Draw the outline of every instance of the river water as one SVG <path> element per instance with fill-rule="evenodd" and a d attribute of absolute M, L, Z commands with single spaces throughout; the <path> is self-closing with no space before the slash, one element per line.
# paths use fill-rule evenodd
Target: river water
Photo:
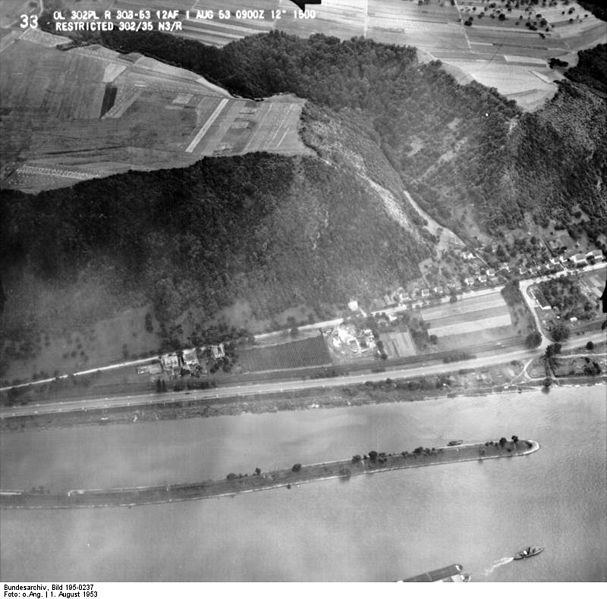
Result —
<path fill-rule="evenodd" d="M 0 512 L 0 572 L 3 580 L 232 581 L 310 580 L 392 581 L 453 563 L 461 563 L 474 581 L 607 581 L 606 386 L 594 386 L 500 395 L 347 408 L 241 416 L 5 434 L 1 438 L 1 488 L 29 488 L 40 483 L 52 489 L 154 484 L 221 477 L 232 471 L 238 473 L 342 458 L 374 449 L 392 451 L 445 444 L 450 439 L 481 441 L 512 435 L 539 440 L 542 450 L 526 457 L 435 466 L 304 485 L 236 496 L 173 504 L 110 509 Z M 546 546 L 542 556 L 514 563 L 509 557 L 527 545 Z"/>

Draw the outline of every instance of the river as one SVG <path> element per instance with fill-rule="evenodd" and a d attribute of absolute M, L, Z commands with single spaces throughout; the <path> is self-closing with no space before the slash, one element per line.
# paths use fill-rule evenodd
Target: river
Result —
<path fill-rule="evenodd" d="M 606 386 L 594 386 L 469 398 L 293 412 L 2 434 L 0 480 L 2 488 L 27 488 L 41 484 L 53 489 L 153 484 L 222 477 L 229 472 L 246 472 L 342 458 L 374 449 L 392 451 L 445 444 L 450 439 L 481 441 L 514 435 L 539 440 L 542 450 L 526 457 L 445 465 L 328 481 L 225 498 L 133 508 L 0 512 L 0 570 L 3 580 L 230 581 L 314 580 L 392 581 L 452 563 L 461 563 L 474 581 L 607 581 Z M 516 551 L 530 544 L 546 546 L 543 555 L 519 563 L 509 560 Z"/>

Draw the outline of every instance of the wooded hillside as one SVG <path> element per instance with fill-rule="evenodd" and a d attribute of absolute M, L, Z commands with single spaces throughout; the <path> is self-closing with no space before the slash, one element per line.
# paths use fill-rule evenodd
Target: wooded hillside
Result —
<path fill-rule="evenodd" d="M 18 328 L 33 319 L 52 318 L 38 296 L 48 296 L 77 283 L 85 272 L 100 278 L 104 297 L 110 288 L 113 302 L 87 315 L 75 297 L 70 313 L 54 315 L 59 323 L 79 316 L 80 322 L 93 322 L 118 308 L 153 301 L 158 319 L 170 323 L 187 308 L 196 308 L 201 318 L 210 317 L 239 298 L 247 299 L 258 318 L 266 318 L 296 304 L 346 303 L 352 295 L 360 299 L 381 295 L 386 287 L 418 276 L 417 263 L 429 253 L 424 241 L 390 219 L 378 197 L 344 165 L 337 168 L 311 157 L 292 158 L 260 153 L 234 157 L 207 158 L 189 168 L 149 172 L 132 172 L 30 196 L 14 191 L 0 192 L 0 267 L 10 291 L 5 322 Z M 16 305 L 17 290 L 32 279 L 42 283 L 24 305 Z"/>
<path fill-rule="evenodd" d="M 558 226 L 568 226 L 570 206 L 582 202 L 590 223 L 585 231 L 594 238 L 598 227 L 607 228 L 604 206 L 606 192 L 597 183 L 604 175 L 604 158 L 607 154 L 607 136 L 600 117 L 605 107 L 570 85 L 563 85 L 557 97 L 538 113 L 522 114 L 513 103 L 477 83 L 461 86 L 436 63 L 419 64 L 413 48 L 386 45 L 359 38 L 344 42 L 318 34 L 304 39 L 277 32 L 242 39 L 220 49 L 205 46 L 197 42 L 156 33 L 131 35 L 116 33 L 104 34 L 103 43 L 121 51 L 143 53 L 195 71 L 239 94 L 255 97 L 289 91 L 336 110 L 354 110 L 367 117 L 378 135 L 381 148 L 400 174 L 406 186 L 430 214 L 465 237 L 470 233 L 470 219 L 489 235 L 499 233 L 505 228 L 525 228 L 525 214 L 531 214 L 537 223 L 547 224 L 547 219 L 555 214 Z M 601 48 L 583 54 L 581 69 L 588 73 L 588 64 L 601 60 Z M 556 107 L 568 124 L 550 122 Z"/>

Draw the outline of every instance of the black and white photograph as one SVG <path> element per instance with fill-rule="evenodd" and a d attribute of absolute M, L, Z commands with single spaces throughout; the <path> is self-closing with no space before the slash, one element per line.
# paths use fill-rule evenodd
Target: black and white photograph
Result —
<path fill-rule="evenodd" d="M 599 595 L 607 568 L 607 3 L 596 0 L 0 0 L 0 577 L 3 598 L 201 597 L 234 587 L 209 583 L 410 583 L 354 587 L 350 592 L 401 597 L 429 592 L 464 596 L 480 587 L 429 587 L 422 582 L 490 582 L 486 592 L 544 592 L 531 583 L 577 583 L 567 593 Z M 234 592 L 268 598 L 289 593 L 335 596 L 341 586 L 248 585 Z"/>

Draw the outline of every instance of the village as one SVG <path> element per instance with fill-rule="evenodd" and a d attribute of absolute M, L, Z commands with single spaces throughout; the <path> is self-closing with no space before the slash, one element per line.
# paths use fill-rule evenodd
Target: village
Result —
<path fill-rule="evenodd" d="M 565 318 L 572 327 L 596 318 L 603 276 L 599 273 L 581 271 L 582 267 L 599 264 L 606 259 L 600 249 L 579 252 L 566 233 L 546 243 L 542 253 L 552 255 L 547 261 L 532 257 L 523 263 L 500 261 L 500 250 L 497 244 L 475 250 L 456 248 L 448 254 L 449 262 L 458 264 L 459 279 L 446 279 L 434 260 L 422 270 L 425 276 L 405 287 L 400 287 L 366 304 L 351 298 L 344 314 L 335 320 L 292 327 L 287 338 L 279 331 L 258 336 L 258 340 L 240 347 L 233 343 L 212 345 L 165 353 L 151 363 L 137 367 L 137 373 L 154 381 L 187 379 L 228 380 L 234 375 L 258 374 L 294 370 L 355 366 L 390 360 L 394 363 L 416 361 L 427 355 L 437 354 L 455 358 L 464 356 L 467 348 L 507 347 L 521 343 L 533 321 L 531 317 L 524 319 L 504 298 L 501 288 L 510 281 L 532 279 L 567 282 L 579 272 L 581 313 Z M 530 285 L 529 292 L 544 329 L 548 331 L 562 316 L 559 307 L 549 303 L 542 292 L 543 283 Z"/>

